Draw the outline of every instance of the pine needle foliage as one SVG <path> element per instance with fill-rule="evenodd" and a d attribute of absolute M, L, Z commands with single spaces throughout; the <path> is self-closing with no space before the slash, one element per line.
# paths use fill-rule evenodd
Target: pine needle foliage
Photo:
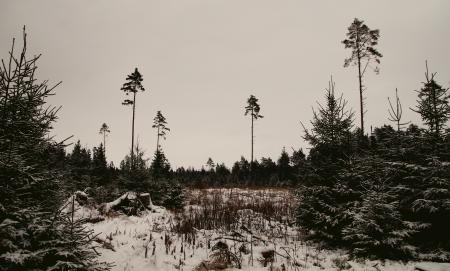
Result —
<path fill-rule="evenodd" d="M 67 240 L 72 234 L 65 225 L 64 216 L 58 210 L 58 206 L 61 202 L 59 194 L 62 175 L 58 168 L 50 168 L 54 159 L 62 154 L 63 143 L 55 143 L 50 136 L 52 125 L 56 121 L 58 108 L 47 105 L 47 99 L 54 94 L 54 90 L 59 84 L 49 87 L 47 81 L 39 82 L 36 77 L 37 61 L 41 55 L 27 58 L 27 35 L 24 27 L 22 51 L 16 57 L 14 40 L 7 61 L 2 60 L 0 71 L 0 113 L 2 117 L 0 121 L 0 270 L 108 270 L 108 265 L 96 264 L 96 253 L 88 247 L 92 240 L 85 238 L 89 235 L 85 232 L 78 232 L 77 241 L 68 246 Z M 72 229 L 78 229 L 82 224 L 72 224 Z"/>

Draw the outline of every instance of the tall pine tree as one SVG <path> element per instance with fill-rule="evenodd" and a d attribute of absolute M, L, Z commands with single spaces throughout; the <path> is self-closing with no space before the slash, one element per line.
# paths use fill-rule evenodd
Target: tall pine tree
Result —
<path fill-rule="evenodd" d="M 372 30 L 361 20 L 355 18 L 351 25 L 349 26 L 346 39 L 341 42 L 346 46 L 344 47 L 352 50 L 351 56 L 345 60 L 344 67 L 347 67 L 351 64 L 357 65 L 358 69 L 359 90 L 360 102 L 360 114 L 361 122 L 360 127 L 361 131 L 361 135 L 364 135 L 364 114 L 365 114 L 363 93 L 365 90 L 363 83 L 363 78 L 368 67 L 373 69 L 377 74 L 379 70 L 376 64 L 380 63 L 380 59 L 383 55 L 374 47 L 378 44 L 379 34 L 379 29 Z M 375 66 L 372 68 L 372 62 L 375 62 Z"/>
<path fill-rule="evenodd" d="M 103 149 L 106 157 L 106 138 L 109 133 L 110 133 L 110 129 L 108 125 L 105 123 L 103 123 L 99 131 L 99 135 L 100 133 L 103 137 Z"/>
<path fill-rule="evenodd" d="M 254 161 L 253 151 L 254 147 L 254 121 L 260 118 L 263 118 L 263 116 L 259 114 L 260 110 L 260 105 L 258 104 L 258 100 L 254 95 L 250 95 L 250 96 L 247 101 L 247 105 L 245 108 L 245 115 L 250 114 L 251 118 L 251 149 L 250 170 L 250 174 L 252 173 L 252 169 Z"/>
<path fill-rule="evenodd" d="M 127 96 L 131 94 L 133 96 L 132 100 L 128 99 L 126 99 L 121 103 L 124 105 L 132 105 L 133 114 L 132 115 L 132 133 L 131 150 L 130 148 L 131 154 L 130 156 L 131 160 L 131 165 L 132 169 L 134 166 L 133 162 L 134 156 L 134 136 L 135 116 L 136 100 L 136 96 L 139 91 L 145 91 L 144 86 L 143 88 L 142 83 L 143 79 L 137 68 L 136 67 L 134 72 L 127 76 L 126 81 L 123 85 L 121 89 L 123 91 L 124 91 Z"/>

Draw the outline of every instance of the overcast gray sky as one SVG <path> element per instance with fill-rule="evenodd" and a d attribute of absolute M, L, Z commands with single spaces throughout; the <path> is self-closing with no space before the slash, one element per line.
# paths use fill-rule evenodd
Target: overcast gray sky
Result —
<path fill-rule="evenodd" d="M 104 121 L 110 126 L 111 132 L 107 140 L 107 157 L 117 165 L 129 150 L 131 135 L 131 108 L 120 105 L 125 96 L 119 89 L 136 66 L 143 75 L 146 91 L 137 95 L 136 135 L 141 145 L 151 157 L 156 147 L 156 131 L 150 127 L 158 109 L 166 116 L 171 130 L 162 146 L 172 166 L 203 166 L 209 156 L 216 162 L 224 162 L 229 166 L 243 155 L 248 159 L 250 150 L 250 118 L 244 115 L 244 106 L 249 95 L 253 94 L 260 99 L 262 119 L 256 122 L 255 157 L 278 157 L 284 145 L 290 152 L 291 148 L 308 147 L 303 141 L 300 121 L 308 123 L 312 116 L 311 106 L 323 99 L 324 90 L 331 75 L 351 107 L 358 110 L 358 87 L 355 67 L 343 68 L 344 60 L 350 53 L 341 43 L 350 24 L 355 17 L 363 19 L 371 29 L 380 29 L 381 35 L 378 48 L 382 55 L 379 76 L 369 72 L 365 79 L 367 87 L 367 127 L 387 124 L 387 97 L 393 95 L 397 86 L 404 106 L 404 119 L 420 122 L 419 116 L 407 108 L 415 105 L 416 95 L 415 91 L 424 79 L 425 62 L 427 58 L 431 70 L 437 73 L 437 81 L 447 88 L 450 84 L 450 1 L 360 1 L 289 1 L 233 0 L 96 1 L 88 0 L 67 1 L 55 0 L 26 1 L 18 0 L 10 1 L 0 0 L 0 57 L 6 58 L 13 37 L 20 38 L 22 25 L 27 25 L 29 53 L 43 53 L 39 66 L 39 76 L 52 82 L 63 81 L 51 103 L 62 106 L 54 132 L 59 139 L 72 135 L 90 148 L 102 142 L 98 130 Z"/>

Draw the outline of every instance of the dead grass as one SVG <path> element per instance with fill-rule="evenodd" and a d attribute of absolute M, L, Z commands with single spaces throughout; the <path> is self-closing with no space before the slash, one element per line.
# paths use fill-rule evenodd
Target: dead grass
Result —
<path fill-rule="evenodd" d="M 228 230 L 233 230 L 229 226 L 240 217 L 240 211 L 245 210 L 250 210 L 254 213 L 258 213 L 266 220 L 287 223 L 292 223 L 296 202 L 294 197 L 290 191 L 286 189 L 262 189 L 258 190 L 242 189 L 197 189 L 188 191 L 187 201 L 189 206 L 185 213 L 194 224 L 193 226 L 200 229 L 214 229 L 224 227 Z"/>

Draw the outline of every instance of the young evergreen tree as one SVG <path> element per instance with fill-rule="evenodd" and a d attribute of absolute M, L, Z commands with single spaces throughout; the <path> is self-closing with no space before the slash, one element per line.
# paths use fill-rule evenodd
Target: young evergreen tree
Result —
<path fill-rule="evenodd" d="M 288 181 L 292 181 L 291 178 L 292 177 L 291 175 L 290 158 L 284 147 L 283 148 L 281 154 L 277 162 L 279 180 L 283 182 Z"/>
<path fill-rule="evenodd" d="M 450 237 L 447 233 L 450 226 L 450 164 L 447 162 L 442 162 L 435 158 L 430 158 L 428 165 L 419 167 L 407 177 L 405 186 L 409 188 L 410 193 L 403 198 L 411 200 L 405 202 L 412 212 L 416 221 L 429 225 L 421 233 L 416 240 L 418 246 L 422 247 L 428 252 L 443 250 L 442 255 L 437 255 L 429 260 L 433 260 L 440 259 L 446 261 L 450 261 Z"/>
<path fill-rule="evenodd" d="M 66 203 L 59 216 L 54 220 L 52 222 L 55 226 L 54 234 L 59 238 L 50 241 L 58 244 L 59 250 L 57 253 L 60 257 L 60 259 L 45 259 L 48 260 L 57 260 L 54 266 L 50 270 L 87 270 L 98 271 L 107 270 L 114 265 L 103 262 L 98 262 L 95 247 L 91 240 L 95 238 L 94 231 L 89 229 L 83 224 L 87 223 L 87 219 L 78 219 L 74 216 L 76 211 L 75 204 L 75 195 L 72 195 Z"/>
<path fill-rule="evenodd" d="M 206 165 L 211 173 L 212 172 L 213 172 L 215 167 L 215 163 L 213 161 L 211 157 L 209 157 L 206 163 Z"/>
<path fill-rule="evenodd" d="M 251 118 L 251 150 L 250 171 L 251 174 L 252 170 L 252 165 L 254 161 L 253 155 L 254 141 L 254 121 L 260 118 L 263 118 L 263 116 L 259 114 L 260 110 L 260 105 L 258 104 L 258 100 L 254 95 L 250 95 L 250 96 L 247 101 L 247 105 L 245 108 L 245 115 L 246 115 L 250 114 Z"/>
<path fill-rule="evenodd" d="M 104 152 L 103 144 L 101 142 L 100 145 L 98 147 L 94 147 L 93 149 L 92 166 L 93 167 L 105 168 L 106 170 L 107 166 L 107 162 L 105 157 Z"/>
<path fill-rule="evenodd" d="M 371 134 L 371 141 L 370 143 L 372 151 L 377 153 L 383 157 L 391 160 L 396 159 L 404 160 L 406 153 L 407 155 L 406 148 L 409 143 L 407 139 L 406 134 L 402 129 L 402 128 L 411 122 L 402 122 L 403 110 L 402 105 L 400 99 L 398 95 L 398 91 L 396 88 L 395 93 L 395 102 L 392 102 L 388 96 L 388 102 L 389 106 L 388 111 L 388 120 L 394 123 L 396 127 L 396 131 L 389 125 L 385 125 L 379 128 L 376 127 Z"/>
<path fill-rule="evenodd" d="M 335 84 L 331 78 L 328 89 L 325 94 L 326 103 L 323 107 L 320 103 L 317 111 L 313 109 L 313 119 L 311 122 L 312 128 L 310 131 L 303 126 L 305 133 L 304 138 L 312 147 L 310 155 L 311 162 L 331 175 L 334 175 L 333 166 L 338 165 L 341 159 L 348 157 L 351 152 L 351 129 L 353 125 L 353 112 L 346 109 L 347 103 L 342 96 L 337 97 L 335 93 Z"/>
<path fill-rule="evenodd" d="M 238 183 L 249 180 L 248 179 L 250 174 L 250 164 L 242 155 L 240 161 L 236 161 L 233 165 L 232 170 L 232 175 L 235 182 Z"/>
<path fill-rule="evenodd" d="M 348 48 L 352 50 L 351 56 L 345 60 L 344 67 L 347 67 L 351 64 L 357 65 L 358 69 L 359 89 L 360 100 L 361 134 L 364 135 L 364 114 L 365 114 L 363 93 L 365 90 L 363 83 L 363 78 L 368 67 L 372 68 L 371 63 L 379 64 L 382 54 L 374 47 L 378 44 L 379 34 L 379 30 L 372 30 L 361 20 L 355 18 L 350 26 L 346 35 L 348 38 L 342 41 L 346 48 Z M 372 69 L 377 73 L 379 72 L 377 65 Z"/>
<path fill-rule="evenodd" d="M 154 157 L 151 163 L 150 168 L 151 176 L 155 179 L 164 178 L 168 178 L 169 176 L 170 171 L 171 167 L 163 151 L 159 150 L 155 152 Z"/>
<path fill-rule="evenodd" d="M 121 103 L 124 105 L 132 105 L 133 112 L 132 119 L 132 131 L 131 152 L 131 156 L 130 154 L 131 161 L 131 165 L 132 169 L 134 166 L 133 162 L 134 156 L 134 128 L 135 118 L 136 98 L 136 94 L 140 91 L 145 91 L 144 86 L 143 88 L 142 83 L 143 79 L 137 68 L 136 67 L 134 72 L 127 76 L 126 81 L 121 88 L 122 92 L 123 90 L 128 97 L 131 93 L 133 97 L 132 100 L 128 99 L 126 99 Z"/>
<path fill-rule="evenodd" d="M 81 147 L 81 144 L 79 139 L 74 146 L 72 153 L 69 154 L 68 161 L 71 166 L 82 171 L 84 171 L 89 170 L 92 162 L 91 153 L 91 151 L 85 147 Z"/>
<path fill-rule="evenodd" d="M 302 148 L 301 147 L 298 151 L 292 148 L 293 150 L 293 152 L 290 158 L 291 165 L 294 167 L 299 167 L 303 166 L 306 160 L 306 156 L 304 153 Z"/>
<path fill-rule="evenodd" d="M 339 180 L 353 190 L 356 196 L 348 202 L 346 213 L 349 222 L 342 228 L 342 238 L 352 249 L 352 254 L 359 256 L 398 259 L 405 259 L 413 257 L 416 249 L 412 244 L 412 236 L 425 224 L 417 222 L 407 221 L 401 210 L 401 200 L 405 198 L 403 194 L 407 188 L 401 182 L 407 172 L 392 163 L 374 155 L 373 156 L 357 157 L 351 160 L 351 165 L 340 174 Z"/>
<path fill-rule="evenodd" d="M 21 52 L 16 56 L 14 39 L 8 58 L 0 68 L 0 155 L 0 270 L 103 270 L 108 266 L 97 265 L 94 261 L 96 254 L 86 247 L 91 241 L 86 234 L 80 233 L 79 237 L 84 239 L 84 243 L 72 243 L 71 250 L 78 255 L 69 254 L 65 240 L 71 233 L 54 220 L 62 219 L 58 210 L 61 203 L 59 195 L 62 174 L 57 170 L 48 168 L 48 163 L 52 159 L 48 150 L 62 148 L 61 144 L 54 142 L 49 135 L 53 125 L 57 118 L 58 108 L 47 105 L 47 98 L 52 95 L 57 84 L 53 87 L 49 86 L 47 81 L 39 82 L 36 76 L 37 62 L 41 55 L 27 58 L 27 42 L 25 28 L 23 34 L 23 46 Z"/>
<path fill-rule="evenodd" d="M 340 180 L 338 171 L 334 176 L 322 176 L 321 172 L 317 170 L 308 163 L 308 167 L 304 176 L 305 179 L 296 192 L 298 200 L 298 205 L 296 215 L 296 220 L 299 226 L 310 233 L 308 237 L 336 246 L 340 246 L 344 245 L 342 238 L 342 231 L 351 221 L 348 212 L 354 202 L 359 199 L 359 194 L 353 189 L 353 185 Z"/>
<path fill-rule="evenodd" d="M 71 153 L 68 158 L 70 164 L 74 165 L 78 165 L 77 166 L 81 164 L 83 159 L 82 156 L 81 149 L 82 149 L 80 140 L 78 140 L 75 144 Z"/>
<path fill-rule="evenodd" d="M 153 203 L 158 204 L 170 209 L 178 209 L 184 206 L 184 197 L 185 193 L 184 188 L 178 181 L 172 178 L 171 173 L 171 168 L 170 164 L 163 151 L 161 150 L 155 152 L 154 157 L 151 163 L 149 171 L 150 171 L 149 185 L 147 191 L 150 193 Z"/>
<path fill-rule="evenodd" d="M 219 185 L 225 185 L 228 183 L 230 176 L 230 170 L 226 167 L 224 163 L 219 164 L 218 162 L 215 168 L 215 179 L 217 180 L 213 180 Z"/>
<path fill-rule="evenodd" d="M 103 137 L 103 149 L 105 153 L 105 158 L 106 156 L 106 136 L 110 133 L 110 129 L 108 125 L 105 123 L 103 123 L 99 131 L 99 135 L 100 133 Z"/>
<path fill-rule="evenodd" d="M 103 182 L 104 178 L 105 179 L 107 172 L 107 163 L 104 150 L 102 143 L 97 147 L 94 147 L 93 150 L 92 167 L 92 171 L 93 175 L 94 175 L 101 178 Z"/>
<path fill-rule="evenodd" d="M 412 164 L 423 165 L 429 164 L 427 163 L 428 156 L 423 154 L 430 153 L 429 145 L 424 138 L 426 138 L 424 130 L 413 124 L 411 124 L 403 131 L 398 131 L 389 125 L 384 125 L 381 127 L 376 127 L 373 132 L 372 149 L 372 153 L 377 155 L 388 161 L 395 162 L 399 161 Z"/>
<path fill-rule="evenodd" d="M 91 151 L 86 148 L 81 146 L 80 139 L 75 144 L 73 149 L 71 153 L 67 157 L 67 165 L 66 170 L 68 170 L 70 181 L 67 180 L 67 183 L 65 184 L 66 192 L 70 193 L 77 190 L 83 190 L 88 187 L 92 185 L 91 181 L 92 160 L 91 155 Z"/>
<path fill-rule="evenodd" d="M 303 149 L 299 149 L 298 151 L 294 149 L 293 148 L 293 152 L 290 158 L 291 165 L 293 169 L 293 173 L 295 178 L 295 181 L 298 181 L 304 179 L 304 177 L 306 169 L 306 156 L 303 151 Z"/>
<path fill-rule="evenodd" d="M 353 113 L 346 110 L 346 102 L 341 96 L 336 98 L 335 89 L 335 83 L 331 80 L 325 94 L 326 102 L 325 106 L 319 105 L 318 111 L 313 110 L 312 128 L 310 132 L 305 128 L 305 138 L 312 147 L 308 159 L 308 169 L 305 169 L 305 181 L 298 191 L 299 203 L 297 211 L 297 221 L 301 227 L 314 231 L 314 237 L 336 244 L 342 241 L 341 236 L 342 229 L 348 222 L 346 211 L 350 200 L 354 197 L 352 187 L 340 182 L 337 177 L 340 171 L 346 164 L 351 154 L 351 131 L 353 119 Z"/>
<path fill-rule="evenodd" d="M 450 95 L 449 88 L 445 89 L 435 81 L 435 77 L 436 73 L 429 74 L 428 69 L 428 65 L 426 65 L 426 74 L 425 72 L 426 82 L 423 82 L 423 87 L 418 92 L 417 108 L 411 110 L 420 114 L 424 123 L 428 128 L 428 132 L 432 137 L 433 145 L 437 147 L 436 143 L 442 142 L 445 136 L 446 123 L 450 117 L 450 104 L 449 106 Z"/>
<path fill-rule="evenodd" d="M 148 180 L 149 177 L 147 165 L 148 159 L 144 158 L 145 154 L 144 151 L 140 148 L 139 144 L 136 144 L 134 152 L 134 159 L 131 159 L 131 155 L 126 155 L 124 159 L 120 162 L 121 178 L 121 182 L 123 188 L 129 191 L 145 192 L 147 188 Z"/>
<path fill-rule="evenodd" d="M 166 118 L 162 115 L 161 111 L 157 111 L 157 113 L 154 119 L 154 122 L 152 128 L 156 128 L 157 130 L 157 141 L 156 152 L 160 151 L 160 145 L 159 140 L 161 136 L 164 139 L 166 139 L 166 133 L 171 130 L 170 129 L 166 127 L 167 123 Z"/>
<path fill-rule="evenodd" d="M 275 185 L 279 180 L 279 172 L 277 172 L 277 164 L 270 158 L 268 158 L 262 157 L 260 161 L 259 168 L 260 173 L 261 177 L 259 177 L 263 180 L 259 180 L 259 184 L 264 185 Z M 282 159 L 285 160 L 285 158 Z"/>

